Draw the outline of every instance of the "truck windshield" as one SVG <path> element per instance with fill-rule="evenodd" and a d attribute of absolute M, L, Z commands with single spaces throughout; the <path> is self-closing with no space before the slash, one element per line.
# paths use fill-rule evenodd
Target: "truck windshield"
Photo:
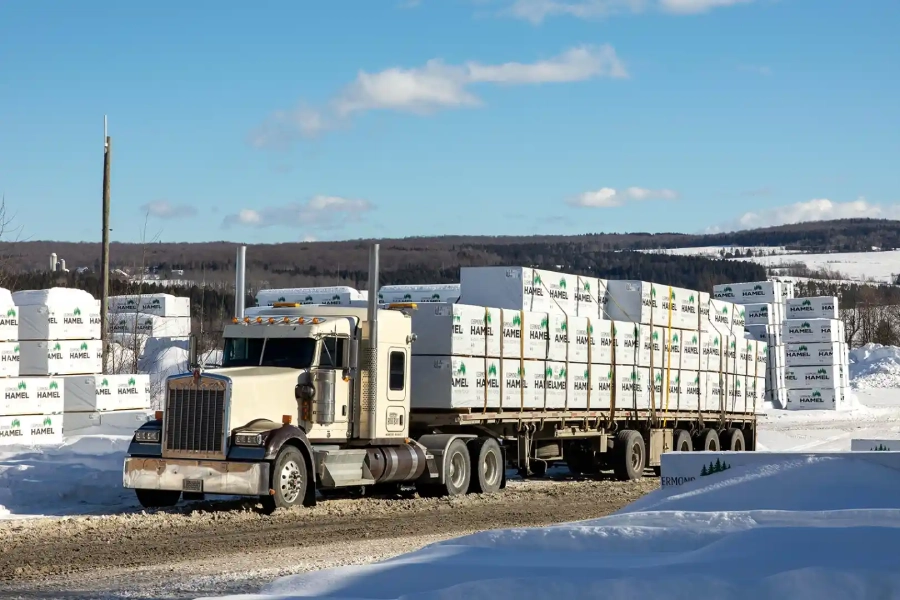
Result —
<path fill-rule="evenodd" d="M 309 368 L 312 364 L 316 347 L 316 340 L 308 338 L 235 338 L 226 338 L 223 355 L 223 368 L 249 366 L 263 366 L 297 368 Z"/>

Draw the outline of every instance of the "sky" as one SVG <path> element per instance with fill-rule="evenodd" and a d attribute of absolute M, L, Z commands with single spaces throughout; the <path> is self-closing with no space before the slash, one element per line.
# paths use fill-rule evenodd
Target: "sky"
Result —
<path fill-rule="evenodd" d="M 112 140 L 111 223 L 113 241 L 235 241 L 261 243 L 456 234 L 517 235 L 641 231 L 703 233 L 818 219 L 862 216 L 900 219 L 900 2 L 893 0 L 313 0 L 239 2 L 0 0 L 0 191 L 6 199 L 6 239 L 100 241 L 104 114 Z"/>

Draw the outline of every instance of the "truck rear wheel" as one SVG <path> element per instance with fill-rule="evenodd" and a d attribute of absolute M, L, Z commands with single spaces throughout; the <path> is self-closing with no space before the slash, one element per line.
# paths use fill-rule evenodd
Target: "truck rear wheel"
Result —
<path fill-rule="evenodd" d="M 286 445 L 279 452 L 273 464 L 272 479 L 272 489 L 274 493 L 262 497 L 261 501 L 265 512 L 270 513 L 279 508 L 290 508 L 302 504 L 305 498 L 308 479 L 306 464 L 300 450 L 293 446 Z"/>
<path fill-rule="evenodd" d="M 715 429 L 708 428 L 700 431 L 694 441 L 694 449 L 697 451 L 719 451 L 720 449 L 719 437 Z"/>
<path fill-rule="evenodd" d="M 744 436 L 742 430 L 735 428 L 730 428 L 722 433 L 720 437 L 720 444 L 722 449 L 730 451 L 746 451 L 746 446 Z"/>
<path fill-rule="evenodd" d="M 178 502 L 182 493 L 178 491 L 145 489 L 135 489 L 136 495 L 139 502 L 144 508 L 162 508 L 175 506 Z"/>
<path fill-rule="evenodd" d="M 443 470 L 445 482 L 441 484 L 417 484 L 417 491 L 421 497 L 431 497 L 454 496 L 465 494 L 469 488 L 471 477 L 471 462 L 468 449 L 463 439 L 456 439 L 448 445 L 444 456 L 443 465 Z"/>
<path fill-rule="evenodd" d="M 680 452 L 689 452 L 693 450 L 693 444 L 689 432 L 685 430 L 676 430 L 674 437 L 674 446 L 673 451 Z"/>
<path fill-rule="evenodd" d="M 639 431 L 632 430 L 625 430 L 618 433 L 613 446 L 614 458 L 613 464 L 615 476 L 621 480 L 634 480 L 642 478 L 646 460 L 645 442 Z"/>
<path fill-rule="evenodd" d="M 504 465 L 499 444 L 494 438 L 484 437 L 469 441 L 468 446 L 473 472 L 470 478 L 469 493 L 494 493 L 500 490 L 503 474 Z"/>

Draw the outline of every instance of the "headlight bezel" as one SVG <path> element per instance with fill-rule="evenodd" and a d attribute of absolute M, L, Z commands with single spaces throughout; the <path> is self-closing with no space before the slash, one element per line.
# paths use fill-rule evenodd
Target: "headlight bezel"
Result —
<path fill-rule="evenodd" d="M 262 447 L 266 441 L 266 437 L 263 432 L 242 431 L 234 432 L 233 439 L 233 443 L 235 446 L 246 447 Z"/>
<path fill-rule="evenodd" d="M 134 441 L 140 443 L 147 443 L 156 444 L 161 443 L 161 430 L 156 428 L 148 428 L 146 429 L 140 429 L 135 432 L 134 437 Z"/>

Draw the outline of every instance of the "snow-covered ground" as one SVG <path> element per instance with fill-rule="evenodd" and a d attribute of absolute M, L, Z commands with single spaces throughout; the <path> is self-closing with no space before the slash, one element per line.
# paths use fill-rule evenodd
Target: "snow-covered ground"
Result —
<path fill-rule="evenodd" d="M 432 599 L 441 598 L 550 598 L 661 599 L 709 597 L 742 599 L 775 598 L 806 600 L 900 597 L 898 560 L 891 551 L 900 541 L 900 481 L 895 470 L 859 460 L 849 453 L 841 458 L 806 458 L 760 468 L 750 468 L 724 481 L 701 480 L 651 493 L 613 515 L 599 519 L 548 527 L 488 531 L 438 543 L 381 563 L 338 568 L 275 580 L 258 595 L 232 596 L 231 600 L 258 598 Z"/>
<path fill-rule="evenodd" d="M 721 258 L 721 251 L 746 253 L 749 249 L 755 256 L 728 259 L 732 260 L 750 261 L 764 266 L 773 271 L 779 268 L 799 263 L 805 264 L 810 270 L 824 270 L 839 274 L 840 278 L 829 280 L 844 283 L 872 282 L 877 283 L 892 283 L 894 276 L 900 273 L 900 251 L 881 251 L 850 253 L 806 254 L 787 250 L 783 247 L 767 246 L 751 247 L 711 246 L 700 247 L 651 250 L 643 250 L 643 252 L 688 256 L 703 256 L 711 258 Z"/>

